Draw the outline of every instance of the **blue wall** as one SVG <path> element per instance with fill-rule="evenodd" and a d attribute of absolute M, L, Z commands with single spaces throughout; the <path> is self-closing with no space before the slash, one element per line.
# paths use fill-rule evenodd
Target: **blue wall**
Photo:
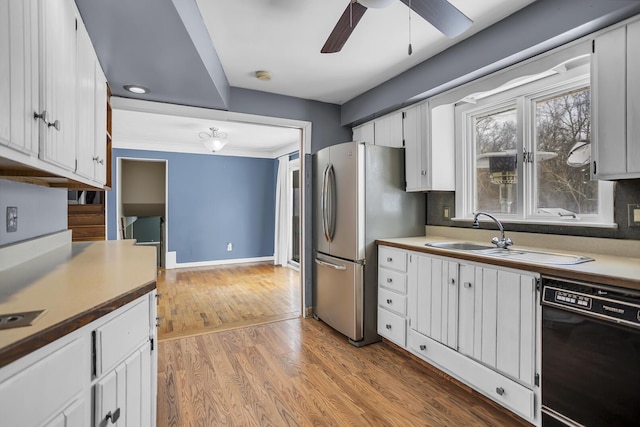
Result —
<path fill-rule="evenodd" d="M 168 176 L 168 251 L 177 251 L 177 262 L 181 263 L 274 256 L 275 203 L 275 192 L 277 168 L 277 160 L 225 156 L 205 155 L 120 149 L 113 149 L 114 163 L 113 178 L 118 157 L 167 160 Z M 108 194 L 108 239 L 115 239 L 117 230 L 116 205 L 116 183 L 114 178 L 112 190 Z M 233 251 L 226 252 L 227 242 L 233 242 Z"/>

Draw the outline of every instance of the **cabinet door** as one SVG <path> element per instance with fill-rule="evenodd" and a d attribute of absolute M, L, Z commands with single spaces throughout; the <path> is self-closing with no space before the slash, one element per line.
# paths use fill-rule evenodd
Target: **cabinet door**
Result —
<path fill-rule="evenodd" d="M 0 0 L 0 57 L 4 59 L 0 63 L 0 143 L 27 154 L 37 153 L 38 145 L 38 122 L 32 117 L 39 108 L 38 65 L 38 15 L 37 0 Z"/>
<path fill-rule="evenodd" d="M 375 139 L 374 122 L 369 122 L 364 124 L 353 129 L 353 139 L 354 141 L 370 143 L 374 143 Z"/>
<path fill-rule="evenodd" d="M 95 64 L 95 114 L 94 159 L 93 157 L 95 170 L 94 175 L 94 179 L 98 184 L 103 185 L 106 183 L 107 153 L 107 137 L 106 133 L 107 125 L 107 81 L 101 68 L 99 63 L 96 59 Z"/>
<path fill-rule="evenodd" d="M 626 97 L 626 27 L 621 27 L 598 36 L 594 42 L 594 50 L 592 62 L 592 175 L 595 179 L 614 175 L 622 175 L 626 173 L 626 146 L 627 142 L 626 127 L 627 108 Z"/>
<path fill-rule="evenodd" d="M 475 303 L 477 299 L 476 292 L 478 288 L 475 284 L 475 267 L 472 265 L 461 264 L 459 268 L 459 280 L 460 284 L 459 293 L 459 322 L 458 351 L 474 358 L 476 314 L 479 311 L 480 305 Z"/>
<path fill-rule="evenodd" d="M 426 131 L 427 111 L 428 109 L 426 104 L 420 104 L 407 109 L 405 112 L 403 123 L 403 132 L 405 147 L 405 173 L 407 185 L 406 191 L 422 191 L 429 190 L 430 185 L 427 167 L 428 167 L 426 155 L 428 142 Z"/>
<path fill-rule="evenodd" d="M 114 424 L 118 427 L 150 427 L 152 417 L 151 410 L 152 406 L 151 379 L 151 356 L 150 343 L 146 342 L 120 365 L 100 379 L 96 385 L 95 396 L 96 425 L 101 426 Z"/>
<path fill-rule="evenodd" d="M 77 33 L 77 47 L 76 51 L 77 61 L 77 124 L 77 156 L 76 173 L 87 178 L 94 179 L 94 152 L 96 131 L 95 114 L 96 76 L 95 76 L 97 60 L 88 34 L 83 24 L 79 21 Z"/>
<path fill-rule="evenodd" d="M 435 340 L 453 348 L 457 348 L 458 290 L 457 275 L 458 263 L 444 259 L 420 255 L 416 255 L 417 267 L 416 301 L 417 307 L 416 318 L 411 327 L 421 333 Z"/>
<path fill-rule="evenodd" d="M 75 4 L 72 0 L 40 0 L 41 28 L 41 75 L 42 81 L 41 88 L 40 111 L 46 111 L 46 120 L 51 126 L 40 120 L 40 147 L 39 154 L 41 159 L 69 170 L 75 170 L 76 150 L 76 20 Z"/>
<path fill-rule="evenodd" d="M 640 117 L 640 79 L 637 77 L 640 76 L 640 20 L 627 25 L 627 134 L 627 171 L 635 177 L 640 177 L 640 120 L 637 119 Z"/>
<path fill-rule="evenodd" d="M 85 398 L 80 398 L 67 407 L 66 409 L 52 420 L 44 425 L 47 427 L 84 427 L 88 425 L 86 416 L 87 410 Z"/>
<path fill-rule="evenodd" d="M 374 120 L 375 131 L 375 144 L 378 145 L 393 147 L 403 147 L 403 112 L 399 112 Z"/>

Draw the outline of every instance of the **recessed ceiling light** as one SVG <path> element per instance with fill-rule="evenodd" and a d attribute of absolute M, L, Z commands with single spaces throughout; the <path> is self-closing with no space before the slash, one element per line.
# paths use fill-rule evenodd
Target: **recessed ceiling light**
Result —
<path fill-rule="evenodd" d="M 128 91 L 133 93 L 140 94 L 145 94 L 149 92 L 149 89 L 146 88 L 141 86 L 135 85 L 126 85 L 122 86 Z"/>

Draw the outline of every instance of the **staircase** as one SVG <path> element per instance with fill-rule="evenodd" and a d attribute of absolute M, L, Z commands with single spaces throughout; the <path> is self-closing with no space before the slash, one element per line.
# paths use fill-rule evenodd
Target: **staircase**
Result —
<path fill-rule="evenodd" d="M 104 204 L 68 204 L 68 229 L 72 229 L 72 242 L 89 241 L 94 241 L 105 240 L 105 213 Z"/>

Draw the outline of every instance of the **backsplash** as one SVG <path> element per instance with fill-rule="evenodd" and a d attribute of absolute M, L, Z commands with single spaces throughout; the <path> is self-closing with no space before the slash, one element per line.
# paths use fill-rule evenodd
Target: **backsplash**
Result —
<path fill-rule="evenodd" d="M 67 229 L 67 190 L 60 188 L 52 188 L 0 179 L 0 217 L 2 221 L 0 228 L 0 247 L 10 244 L 61 231 Z M 17 207 L 17 232 L 8 232 L 5 223 L 7 207 Z"/>
<path fill-rule="evenodd" d="M 640 179 L 633 180 L 622 180 L 617 182 L 615 192 L 615 205 L 614 220 L 619 225 L 617 229 L 553 225 L 525 224 L 504 224 L 505 230 L 549 234 L 584 236 L 608 238 L 640 240 L 640 227 L 628 227 L 627 204 L 640 204 Z M 453 221 L 449 218 L 444 218 L 444 210 L 448 206 L 451 218 L 455 213 L 455 192 L 431 192 L 426 194 L 427 201 L 426 206 L 427 225 L 446 226 L 464 228 L 471 228 L 471 221 L 465 222 Z M 487 228 L 495 226 L 487 224 Z"/>

